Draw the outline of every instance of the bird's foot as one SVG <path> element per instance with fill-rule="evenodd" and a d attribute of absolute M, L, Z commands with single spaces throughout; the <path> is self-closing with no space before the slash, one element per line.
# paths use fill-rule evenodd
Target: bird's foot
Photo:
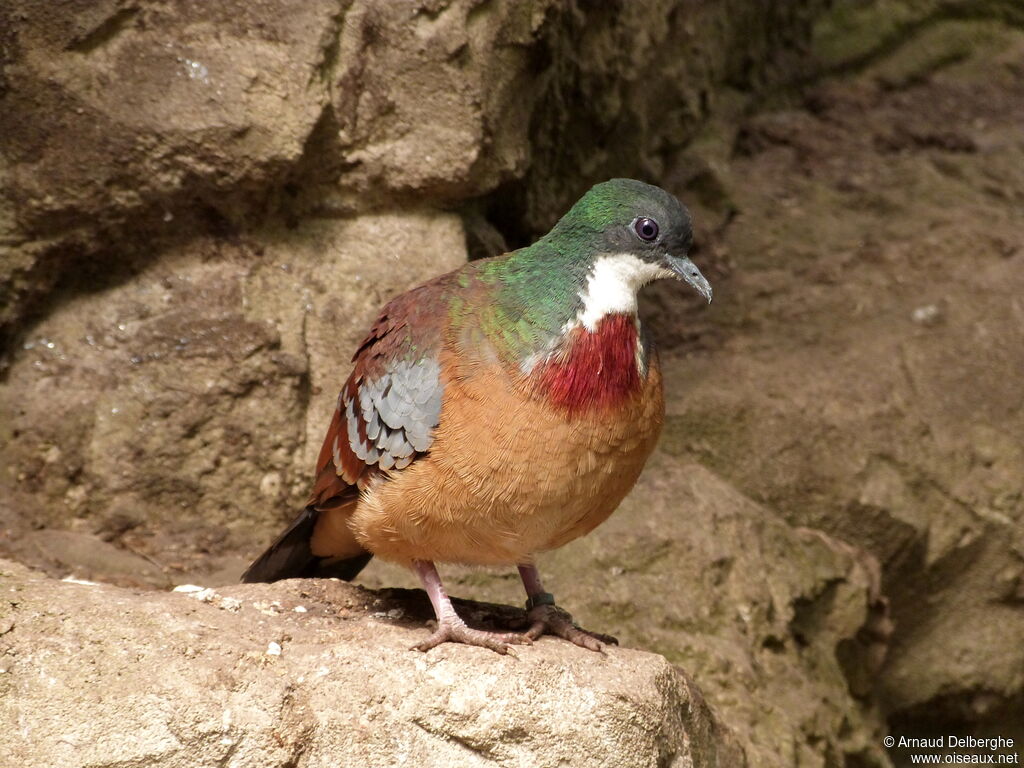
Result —
<path fill-rule="evenodd" d="M 602 652 L 605 645 L 617 645 L 618 641 L 615 637 L 583 629 L 575 624 L 570 614 L 563 609 L 553 604 L 539 604 L 529 610 L 527 617 L 531 625 L 524 636 L 534 641 L 546 633 L 568 640 L 574 644 L 593 651 Z"/>
<path fill-rule="evenodd" d="M 435 631 L 424 641 L 413 646 L 412 649 L 425 652 L 443 643 L 452 642 L 487 648 L 503 655 L 508 654 L 512 645 L 532 644 L 532 639 L 528 634 L 491 632 L 469 628 L 460 620 L 440 622 Z"/>

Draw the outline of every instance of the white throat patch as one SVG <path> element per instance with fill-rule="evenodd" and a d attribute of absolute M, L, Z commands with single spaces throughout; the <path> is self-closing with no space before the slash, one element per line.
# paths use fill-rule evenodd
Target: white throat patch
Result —
<path fill-rule="evenodd" d="M 633 255 L 625 253 L 600 255 L 595 262 L 584 289 L 580 295 L 583 301 L 583 308 L 578 317 L 578 322 L 591 332 L 595 330 L 599 321 L 608 314 L 635 314 L 637 310 L 637 294 L 640 288 L 653 280 L 673 275 L 668 269 L 644 261 Z"/>

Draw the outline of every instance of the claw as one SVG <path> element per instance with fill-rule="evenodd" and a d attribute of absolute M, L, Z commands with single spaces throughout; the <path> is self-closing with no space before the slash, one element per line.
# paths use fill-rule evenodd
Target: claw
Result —
<path fill-rule="evenodd" d="M 425 652 L 437 646 L 447 642 L 452 642 L 487 648 L 500 654 L 505 655 L 509 654 L 511 645 L 531 645 L 534 639 L 525 634 L 489 632 L 470 628 L 460 621 L 441 622 L 435 631 L 425 640 L 411 647 L 411 649 Z"/>
<path fill-rule="evenodd" d="M 544 604 L 533 607 L 528 614 L 528 619 L 533 623 L 524 635 L 534 641 L 545 634 L 550 634 L 567 640 L 578 646 L 597 652 L 603 652 L 605 645 L 618 645 L 618 640 L 612 636 L 583 629 L 574 623 L 570 614 L 556 605 Z"/>

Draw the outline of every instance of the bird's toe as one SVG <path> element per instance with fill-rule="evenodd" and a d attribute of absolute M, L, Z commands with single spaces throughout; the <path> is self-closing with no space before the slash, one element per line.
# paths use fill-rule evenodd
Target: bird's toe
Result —
<path fill-rule="evenodd" d="M 578 646 L 597 652 L 602 652 L 605 645 L 618 645 L 618 640 L 613 636 L 586 630 L 576 625 L 569 613 L 554 605 L 545 605 L 535 607 L 529 611 L 528 617 L 532 624 L 525 634 L 533 641 L 545 634 L 548 634 L 563 638 Z"/>
<path fill-rule="evenodd" d="M 511 645 L 532 644 L 532 639 L 525 634 L 489 632 L 470 628 L 461 622 L 457 623 L 441 623 L 434 632 L 425 640 L 413 646 L 412 649 L 424 652 L 447 642 L 459 643 L 474 646 L 487 648 L 505 656 L 509 653 Z"/>

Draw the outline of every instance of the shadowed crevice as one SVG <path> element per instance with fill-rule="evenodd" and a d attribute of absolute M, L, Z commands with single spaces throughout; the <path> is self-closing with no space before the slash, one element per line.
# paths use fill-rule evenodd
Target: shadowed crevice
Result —
<path fill-rule="evenodd" d="M 65 49 L 68 51 L 87 54 L 92 52 L 111 41 L 121 33 L 138 14 L 140 9 L 136 6 L 129 6 L 120 9 L 89 32 L 72 40 Z"/>

